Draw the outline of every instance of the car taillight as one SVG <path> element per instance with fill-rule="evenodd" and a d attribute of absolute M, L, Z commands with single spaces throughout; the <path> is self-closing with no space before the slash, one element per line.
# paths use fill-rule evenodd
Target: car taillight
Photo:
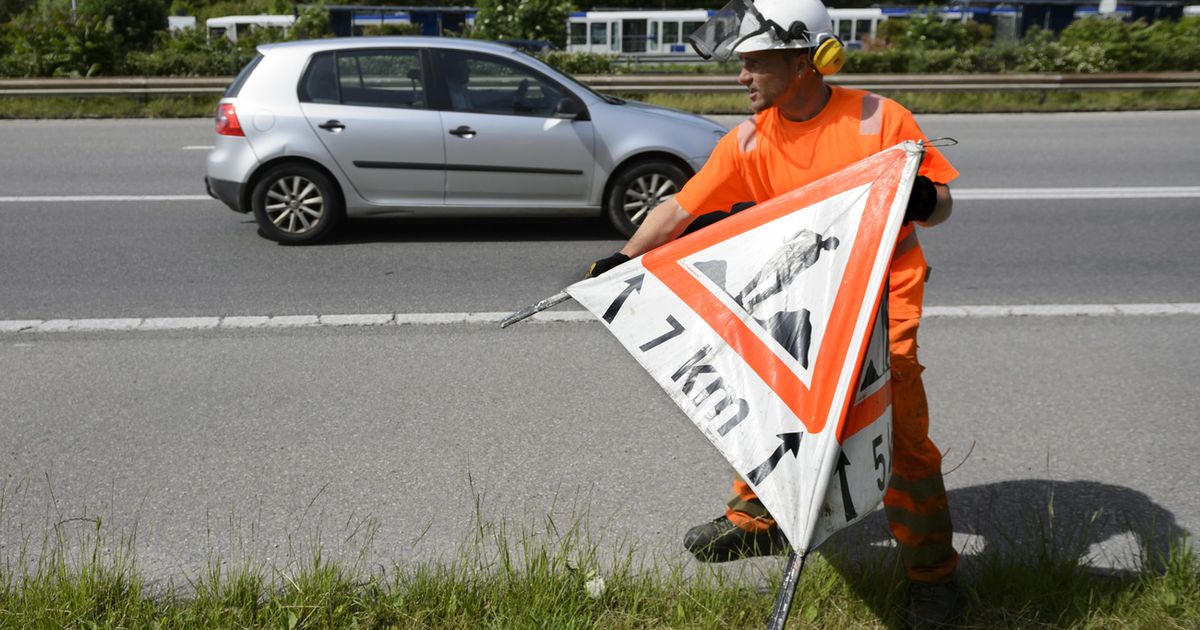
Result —
<path fill-rule="evenodd" d="M 216 131 L 219 135 L 236 136 L 243 136 L 245 135 L 238 119 L 234 105 L 230 103 L 219 104 L 216 114 Z"/>

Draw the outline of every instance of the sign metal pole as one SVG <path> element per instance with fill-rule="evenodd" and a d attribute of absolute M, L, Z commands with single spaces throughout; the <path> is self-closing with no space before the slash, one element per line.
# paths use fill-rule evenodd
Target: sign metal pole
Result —
<path fill-rule="evenodd" d="M 500 322 L 500 327 L 505 328 L 511 325 L 529 317 L 539 312 L 551 308 L 571 298 L 566 291 L 562 291 L 512 314 Z"/>
<path fill-rule="evenodd" d="M 803 554 L 793 551 L 789 557 L 782 582 L 779 589 L 768 624 L 768 630 L 781 630 L 785 628 L 798 582 L 808 553 Z"/>

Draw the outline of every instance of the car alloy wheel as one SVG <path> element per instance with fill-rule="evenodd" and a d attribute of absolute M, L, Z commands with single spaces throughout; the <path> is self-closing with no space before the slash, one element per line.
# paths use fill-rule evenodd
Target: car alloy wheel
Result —
<path fill-rule="evenodd" d="M 257 181 L 252 192 L 252 207 L 262 235 L 270 239 L 289 244 L 306 244 L 316 242 L 328 235 L 339 221 L 343 212 L 343 203 L 339 191 L 331 178 L 319 169 L 308 164 L 290 163 L 277 166 L 264 173 Z"/>
<path fill-rule="evenodd" d="M 615 177 L 606 202 L 606 215 L 612 225 L 626 237 L 631 236 L 641 224 L 650 211 L 660 204 L 673 198 L 687 180 L 687 176 L 684 171 L 673 163 L 663 160 L 648 160 L 625 168 Z"/>
<path fill-rule="evenodd" d="M 640 176 L 625 188 L 623 210 L 634 225 L 640 225 L 648 213 L 659 204 L 672 198 L 678 191 L 676 184 L 668 177 L 659 173 L 651 173 Z"/>
<path fill-rule="evenodd" d="M 294 175 L 276 180 L 267 191 L 267 201 L 264 209 L 272 224 L 287 234 L 302 234 L 315 228 L 325 211 L 325 201 L 320 189 L 312 182 L 300 176 Z"/>

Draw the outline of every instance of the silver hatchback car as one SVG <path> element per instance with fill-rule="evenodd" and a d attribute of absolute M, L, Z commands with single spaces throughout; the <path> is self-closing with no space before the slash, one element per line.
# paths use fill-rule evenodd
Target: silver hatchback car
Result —
<path fill-rule="evenodd" d="M 622 235 L 631 235 L 651 207 L 674 194 L 706 160 L 725 129 L 703 117 L 599 94 L 536 59 L 504 45 L 452 38 L 385 37 L 320 40 L 261 46 L 260 55 L 242 70 L 217 106 L 215 148 L 208 154 L 206 183 L 209 193 L 237 212 L 253 212 L 264 236 L 285 243 L 311 243 L 327 237 L 343 217 L 400 215 L 461 216 L 602 213 Z"/>

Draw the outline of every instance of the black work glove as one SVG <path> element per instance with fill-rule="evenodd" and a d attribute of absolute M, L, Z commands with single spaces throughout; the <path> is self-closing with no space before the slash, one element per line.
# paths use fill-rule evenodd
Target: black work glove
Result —
<path fill-rule="evenodd" d="M 934 183 L 925 176 L 918 175 L 915 179 L 905 213 L 903 223 L 907 224 L 915 221 L 922 222 L 926 221 L 932 216 L 937 204 L 937 193 Z"/>
<path fill-rule="evenodd" d="M 618 266 L 630 260 L 630 257 L 618 252 L 610 256 L 596 261 L 592 263 L 585 274 L 585 278 L 592 278 L 597 277 Z"/>

